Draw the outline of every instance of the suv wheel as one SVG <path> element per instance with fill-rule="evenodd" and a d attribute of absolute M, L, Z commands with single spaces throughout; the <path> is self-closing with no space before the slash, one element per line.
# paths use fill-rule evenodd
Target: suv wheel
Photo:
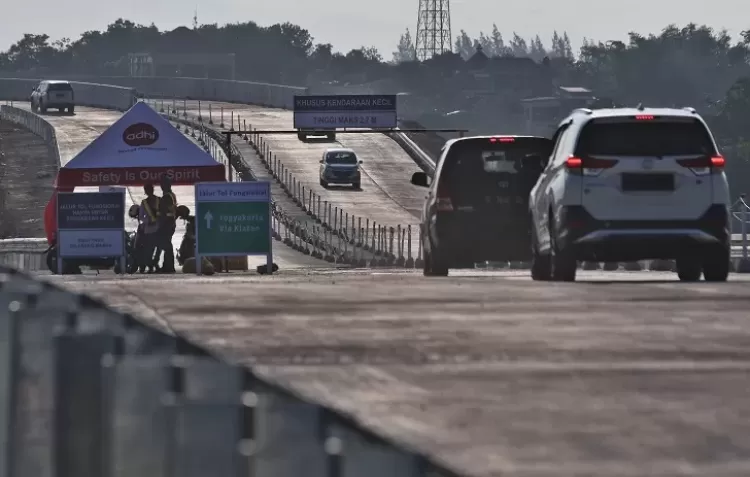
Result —
<path fill-rule="evenodd" d="M 444 258 L 440 253 L 435 250 L 431 253 L 424 249 L 424 261 L 423 276 L 440 276 L 444 277 L 449 275 L 449 268 L 445 262 Z"/>
<path fill-rule="evenodd" d="M 556 231 L 553 224 L 553 220 L 550 220 L 549 232 L 551 241 L 549 263 L 550 261 L 550 273 L 552 281 L 575 281 L 577 269 L 577 262 L 574 256 L 566 249 L 559 246 L 556 239 Z"/>
<path fill-rule="evenodd" d="M 320 179 L 319 182 L 321 187 L 326 188 L 328 187 L 328 182 L 322 179 Z"/>
<path fill-rule="evenodd" d="M 730 269 L 731 250 L 727 247 L 722 247 L 722 248 L 707 255 L 702 266 L 703 270 L 704 280 L 711 282 L 722 282 L 727 281 Z"/>
<path fill-rule="evenodd" d="M 534 234 L 532 227 L 531 254 L 532 252 L 531 265 L 531 279 L 537 281 L 547 281 L 551 279 L 551 269 L 550 256 L 542 254 L 538 251 L 538 245 L 535 232 Z"/>
<path fill-rule="evenodd" d="M 702 271 L 700 262 L 696 260 L 687 258 L 676 259 L 677 274 L 680 281 L 692 282 L 699 281 L 701 276 Z"/>

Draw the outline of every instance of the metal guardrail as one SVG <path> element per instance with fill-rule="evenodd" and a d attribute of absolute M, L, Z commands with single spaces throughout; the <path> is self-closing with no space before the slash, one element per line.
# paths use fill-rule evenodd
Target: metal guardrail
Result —
<path fill-rule="evenodd" d="M 211 476 L 232 477 L 361 477 L 369 475 L 420 477 L 425 475 L 450 476 L 454 474 L 431 463 L 425 456 L 402 448 L 362 428 L 345 415 L 310 402 L 277 386 L 259 371 L 228 364 L 172 332 L 164 321 L 146 324 L 83 295 L 75 294 L 6 267 L 0 267 L 0 472 L 0 477 L 115 477 L 124 476 L 171 477 Z"/>

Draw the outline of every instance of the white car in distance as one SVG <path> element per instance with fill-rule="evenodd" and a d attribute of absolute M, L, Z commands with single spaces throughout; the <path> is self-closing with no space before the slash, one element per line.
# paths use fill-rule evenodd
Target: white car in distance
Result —
<path fill-rule="evenodd" d="M 356 154 L 352 149 L 346 148 L 332 148 L 326 150 L 323 154 L 320 164 L 319 180 L 322 187 L 327 188 L 330 184 L 345 185 L 350 184 L 356 189 L 361 188 L 361 173 L 360 166 L 363 161 L 359 160 Z"/>

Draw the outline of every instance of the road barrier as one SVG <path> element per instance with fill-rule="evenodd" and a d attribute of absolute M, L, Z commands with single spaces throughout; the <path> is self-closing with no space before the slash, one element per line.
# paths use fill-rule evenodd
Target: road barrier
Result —
<path fill-rule="evenodd" d="M 13 107 L 11 103 L 0 106 L 0 119 L 14 123 L 30 131 L 41 138 L 52 148 L 58 165 L 60 164 L 60 154 L 55 129 L 50 123 L 40 116 L 29 111 Z"/>
<path fill-rule="evenodd" d="M 101 477 L 135 475 L 154 477 L 226 476 L 283 477 L 360 477 L 368 475 L 392 475 L 418 477 L 434 472 L 437 477 L 451 477 L 455 475 L 422 456 L 363 428 L 350 417 L 296 395 L 274 383 L 273 368 L 245 368 L 229 364 L 173 332 L 165 321 L 144 322 L 113 310 L 93 298 L 65 291 L 52 283 L 0 266 L 0 436 L 0 477 L 51 476 Z"/>
<path fill-rule="evenodd" d="M 75 103 L 77 105 L 124 111 L 128 110 L 137 100 L 136 88 L 105 84 L 71 81 L 71 85 L 74 91 Z M 41 80 L 37 79 L 11 78 L 0 78 L 0 99 L 16 101 L 29 101 L 33 89 L 38 85 Z"/>

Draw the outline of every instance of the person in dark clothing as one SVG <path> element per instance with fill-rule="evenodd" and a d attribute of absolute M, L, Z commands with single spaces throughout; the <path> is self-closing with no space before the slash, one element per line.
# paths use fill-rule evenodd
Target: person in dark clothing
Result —
<path fill-rule="evenodd" d="M 159 229 L 158 233 L 159 239 L 159 247 L 165 252 L 161 269 L 161 273 L 175 273 L 175 265 L 174 248 L 172 244 L 172 240 L 176 227 L 176 217 L 177 199 L 171 188 L 171 181 L 168 177 L 164 176 L 161 181 L 162 196 L 159 206 Z"/>
<path fill-rule="evenodd" d="M 157 245 L 158 239 L 159 216 L 160 198 L 154 194 L 154 187 L 151 183 L 143 186 L 146 198 L 141 201 L 140 208 L 140 227 L 138 233 L 138 241 L 140 242 L 138 258 L 140 273 L 144 273 L 148 267 L 149 273 L 153 273 L 155 268 L 154 257 L 154 250 Z"/>

